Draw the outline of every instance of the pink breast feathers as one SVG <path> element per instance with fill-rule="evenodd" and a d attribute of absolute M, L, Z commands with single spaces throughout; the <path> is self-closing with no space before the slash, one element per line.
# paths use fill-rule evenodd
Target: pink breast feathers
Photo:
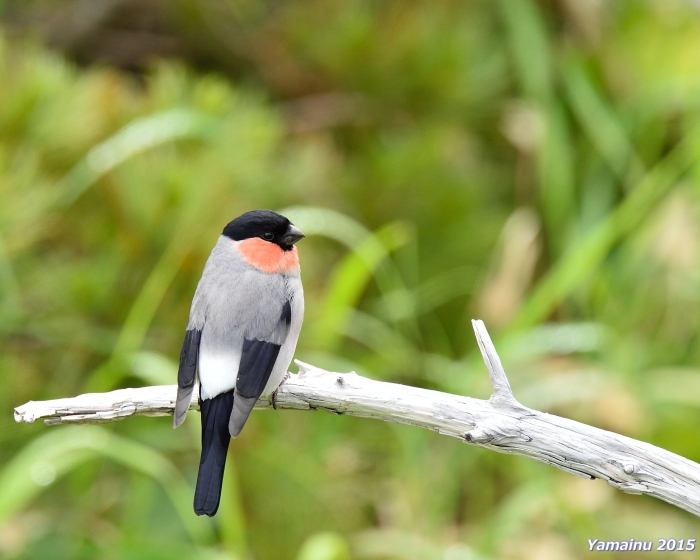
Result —
<path fill-rule="evenodd" d="M 250 238 L 236 243 L 239 251 L 247 263 L 266 273 L 271 274 L 289 271 L 299 268 L 298 253 L 296 246 L 287 251 L 273 243 L 267 242 L 259 238 Z"/>

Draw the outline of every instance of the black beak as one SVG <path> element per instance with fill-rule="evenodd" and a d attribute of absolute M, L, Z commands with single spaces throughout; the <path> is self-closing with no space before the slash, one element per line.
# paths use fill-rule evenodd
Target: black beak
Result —
<path fill-rule="evenodd" d="M 282 240 L 283 244 L 291 246 L 299 240 L 306 236 L 304 234 L 302 231 L 292 224 L 289 224 L 286 232 Z"/>

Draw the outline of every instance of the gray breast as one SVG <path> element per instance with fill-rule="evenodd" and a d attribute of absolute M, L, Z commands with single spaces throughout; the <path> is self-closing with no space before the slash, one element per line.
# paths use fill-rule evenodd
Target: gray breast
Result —
<path fill-rule="evenodd" d="M 245 263 L 230 239 L 221 235 L 207 262 L 193 300 L 188 327 L 202 329 L 198 373 L 203 398 L 209 398 L 234 388 L 240 360 L 243 339 L 272 340 L 284 305 L 290 295 L 290 291 L 301 285 L 297 275 L 266 274 Z M 303 316 L 303 292 L 292 300 L 292 322 L 289 334 L 282 348 L 270 380 L 279 376 L 280 365 L 285 371 L 291 359 Z"/>

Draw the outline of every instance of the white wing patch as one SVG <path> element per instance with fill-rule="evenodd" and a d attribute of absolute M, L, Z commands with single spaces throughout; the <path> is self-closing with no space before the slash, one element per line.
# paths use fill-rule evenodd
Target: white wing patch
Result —
<path fill-rule="evenodd" d="M 240 351 L 236 352 L 232 349 L 225 352 L 216 353 L 208 352 L 200 352 L 199 359 L 199 368 L 200 394 L 202 399 L 210 399 L 224 392 L 234 389 L 236 383 L 241 356 Z"/>

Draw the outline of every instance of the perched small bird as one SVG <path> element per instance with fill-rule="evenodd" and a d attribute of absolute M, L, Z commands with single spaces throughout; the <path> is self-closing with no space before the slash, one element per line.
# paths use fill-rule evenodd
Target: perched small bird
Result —
<path fill-rule="evenodd" d="M 304 304 L 297 248 L 293 245 L 305 235 L 285 217 L 270 210 L 255 210 L 237 217 L 224 228 L 205 266 L 192 303 L 178 370 L 178 391 L 173 424 L 176 429 L 184 420 L 190 403 L 195 380 L 199 380 L 202 429 L 202 449 L 194 500 L 194 511 L 198 515 L 214 516 L 219 506 L 224 469 L 230 439 L 239 435 L 258 397 L 271 395 L 284 379 L 295 349 L 303 320 Z"/>

